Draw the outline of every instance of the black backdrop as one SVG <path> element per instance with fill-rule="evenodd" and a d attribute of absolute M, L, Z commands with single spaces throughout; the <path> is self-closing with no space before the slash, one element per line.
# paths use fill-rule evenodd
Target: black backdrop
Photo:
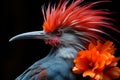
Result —
<path fill-rule="evenodd" d="M 46 56 L 49 51 L 51 47 L 49 45 L 45 45 L 45 44 L 43 41 L 39 40 L 21 40 L 10 42 L 10 43 L 8 42 L 11 37 L 24 32 L 39 30 L 42 30 L 43 16 L 42 17 L 41 7 L 44 3 L 48 3 L 49 2 L 53 3 L 56 1 L 50 0 L 5 0 L 3 1 L 2 2 L 2 8 L 1 13 L 2 11 L 1 20 L 2 25 L 0 28 L 0 48 L 0 53 L 1 71 L 2 75 L 0 79 L 1 80 L 13 80 L 19 75 L 32 64 L 36 61 Z M 117 12 L 115 15 L 111 16 L 111 17 L 115 18 L 117 22 L 115 23 L 119 28 L 120 16 L 119 18 L 120 10 L 120 4 L 118 1 L 120 0 L 113 0 L 113 2 L 109 3 L 107 3 L 101 6 L 102 7 L 108 8 L 110 11 Z M 115 32 L 109 32 L 118 39 L 119 42 L 120 38 L 119 40 L 120 35 L 113 33 Z M 118 49 L 116 56 L 117 55 L 118 56 L 120 54 Z M 96 1 L 98 0 L 91 0 L 91 1 Z M 86 1 L 86 2 L 90 0 L 84 0 Z"/>

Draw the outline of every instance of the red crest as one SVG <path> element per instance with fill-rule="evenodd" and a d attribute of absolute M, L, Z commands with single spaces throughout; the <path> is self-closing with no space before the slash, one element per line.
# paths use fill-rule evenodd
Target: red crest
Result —
<path fill-rule="evenodd" d="M 42 7 L 44 18 L 44 22 L 43 27 L 44 31 L 48 33 L 51 32 L 52 32 L 59 28 L 72 27 L 73 29 L 80 30 L 86 30 L 90 28 L 97 28 L 101 26 L 108 27 L 106 28 L 110 28 L 114 29 L 110 26 L 109 27 L 109 23 L 104 20 L 109 20 L 111 19 L 104 16 L 102 15 L 110 14 L 110 12 L 107 12 L 102 10 L 98 10 L 92 9 L 94 5 L 105 1 L 100 1 L 92 3 L 91 3 L 84 5 L 80 5 L 83 0 L 77 0 L 73 2 L 69 5 L 68 6 L 68 1 L 66 1 L 60 0 L 60 1 L 56 7 L 55 4 L 52 8 L 50 4 L 49 5 L 46 11 Z"/>

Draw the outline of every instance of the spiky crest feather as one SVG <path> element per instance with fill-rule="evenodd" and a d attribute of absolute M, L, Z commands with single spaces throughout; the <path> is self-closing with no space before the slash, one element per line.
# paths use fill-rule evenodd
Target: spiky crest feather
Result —
<path fill-rule="evenodd" d="M 52 32 L 57 29 L 60 28 L 64 28 L 69 26 L 70 28 L 70 26 L 75 29 L 80 30 L 88 30 L 90 28 L 99 28 L 97 27 L 102 26 L 110 28 L 112 28 L 108 25 L 110 24 L 104 21 L 105 20 L 109 20 L 109 18 L 102 16 L 106 14 L 110 14 L 111 13 L 107 12 L 100 10 L 96 10 L 92 9 L 93 6 L 98 3 L 104 2 L 105 1 L 100 1 L 92 3 L 86 5 L 80 6 L 78 5 L 84 0 L 77 0 L 69 5 L 70 6 L 67 6 L 68 2 L 66 1 L 60 0 L 60 2 L 59 2 L 57 7 L 53 6 L 55 7 L 51 7 L 49 3 L 49 5 L 46 11 L 46 13 L 43 12 L 45 12 L 44 9 L 45 8 L 42 8 L 44 17 L 44 22 L 43 27 L 46 33 L 47 32 Z"/>

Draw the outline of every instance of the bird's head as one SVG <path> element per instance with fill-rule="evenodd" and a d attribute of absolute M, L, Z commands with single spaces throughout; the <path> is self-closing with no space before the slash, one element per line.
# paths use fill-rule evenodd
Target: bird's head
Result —
<path fill-rule="evenodd" d="M 93 2 L 95 3 L 90 3 L 86 5 L 80 5 L 83 0 L 77 0 L 68 5 L 69 2 L 68 1 L 60 0 L 60 1 L 57 5 L 52 6 L 49 4 L 47 9 L 46 11 L 44 7 L 42 7 L 43 16 L 44 16 L 43 30 L 41 31 L 37 31 L 29 32 L 17 35 L 9 40 L 11 41 L 19 39 L 42 39 L 44 40 L 46 44 L 49 44 L 53 46 L 65 45 L 63 46 L 70 45 L 79 45 L 75 47 L 84 48 L 84 43 L 87 43 L 93 41 L 95 39 L 103 39 L 99 37 L 97 33 L 101 33 L 106 34 L 100 28 L 101 26 L 109 28 L 111 28 L 112 27 L 108 25 L 110 24 L 104 20 L 109 20 L 111 19 L 107 18 L 104 16 L 102 16 L 110 13 L 102 10 L 98 10 L 92 9 L 93 6 L 99 3 L 103 2 L 104 1 Z"/>
<path fill-rule="evenodd" d="M 78 38 L 77 34 L 73 34 L 76 32 L 70 28 L 66 28 L 64 29 L 58 29 L 52 32 L 48 33 L 43 30 L 39 31 L 26 32 L 26 33 L 19 34 L 11 38 L 9 41 L 11 41 L 23 39 L 39 39 L 44 40 L 45 43 L 50 45 L 54 47 L 60 46 L 61 45 L 65 46 L 72 45 L 75 43 L 79 42 L 77 36 Z"/>

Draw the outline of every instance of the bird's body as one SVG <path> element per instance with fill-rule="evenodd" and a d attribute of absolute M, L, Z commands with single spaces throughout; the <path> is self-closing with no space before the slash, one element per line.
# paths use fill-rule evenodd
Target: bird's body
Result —
<path fill-rule="evenodd" d="M 73 62 L 73 56 L 75 56 L 74 54 L 78 53 L 77 52 L 77 50 L 73 49 L 71 48 L 73 47 L 66 48 L 62 47 L 62 48 L 54 50 L 54 48 L 49 54 L 49 55 L 41 60 L 38 61 L 34 64 L 26 71 L 15 80 L 75 80 L 75 76 L 72 74 L 72 70 L 71 70 L 74 65 Z M 66 56 L 62 57 L 61 55 L 57 55 L 57 53 L 61 53 L 62 55 L 66 54 Z M 42 74 L 43 71 L 45 71 L 45 74 Z M 71 54 L 72 55 L 67 55 L 67 54 Z"/>
<path fill-rule="evenodd" d="M 73 73 L 72 69 L 74 66 L 75 65 L 73 61 L 75 57 L 76 57 L 78 52 L 82 50 L 87 49 L 88 44 L 92 42 L 96 44 L 96 40 L 99 40 L 103 42 L 107 40 L 98 34 L 103 34 L 109 36 L 111 36 L 101 29 L 103 28 L 102 27 L 108 28 L 113 30 L 117 32 L 119 32 L 120 31 L 115 28 L 111 27 L 107 20 L 112 20 L 102 15 L 106 15 L 110 13 L 105 11 L 92 9 L 93 6 L 104 1 L 100 1 L 84 5 L 79 6 L 79 4 L 84 0 L 76 0 L 69 5 L 68 6 L 68 1 L 66 1 L 60 0 L 60 1 L 56 7 L 55 4 L 52 8 L 49 3 L 49 5 L 46 11 L 42 7 L 44 19 L 43 30 L 44 31 L 35 31 L 21 34 L 14 37 L 10 39 L 10 41 L 18 39 L 30 39 L 28 38 L 37 39 L 42 39 L 44 40 L 46 44 L 48 44 L 52 46 L 52 48 L 49 54 L 44 58 L 36 62 L 30 67 L 22 74 L 18 77 L 17 76 L 16 80 L 77 80 L 76 78 L 76 74 Z M 79 67 L 82 65 L 78 65 Z M 74 68 L 74 70 L 76 69 L 78 68 Z M 100 79 L 95 79 L 98 80 Z"/>

